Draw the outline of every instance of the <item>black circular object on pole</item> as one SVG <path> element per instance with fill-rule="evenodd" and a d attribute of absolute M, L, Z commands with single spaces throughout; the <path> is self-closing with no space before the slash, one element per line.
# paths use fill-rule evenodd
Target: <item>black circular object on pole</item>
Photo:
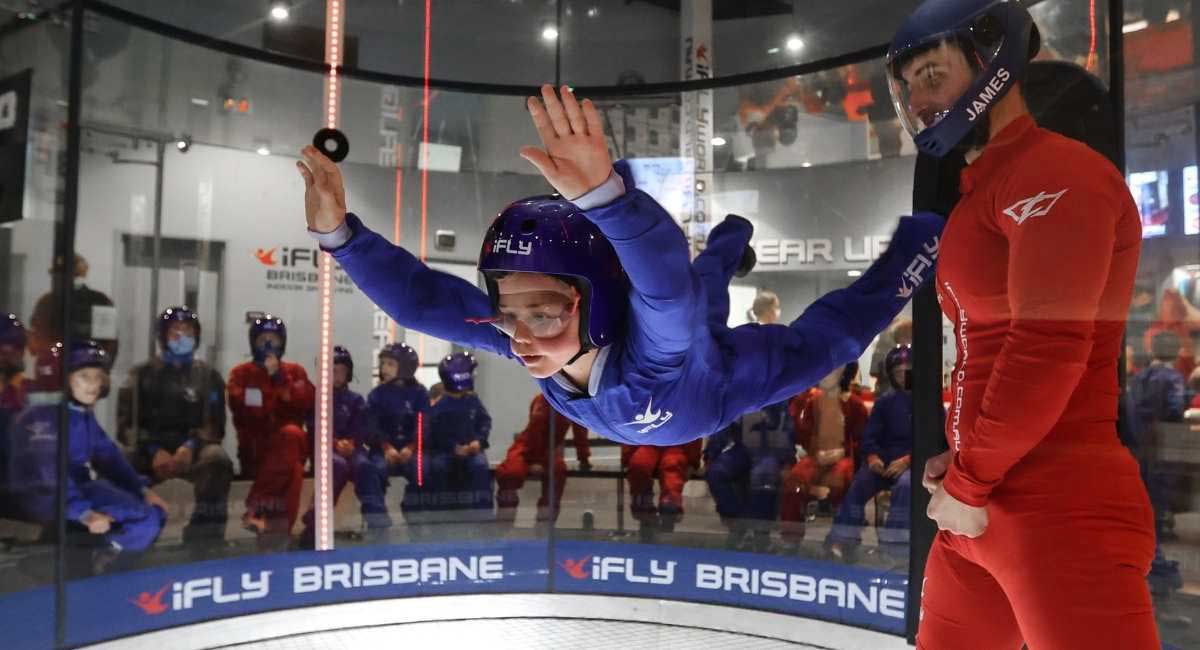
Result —
<path fill-rule="evenodd" d="M 313 140 L 313 145 L 335 163 L 340 162 L 348 156 L 349 150 L 349 143 L 347 137 L 340 130 L 332 128 L 324 128 L 315 133 Z"/>

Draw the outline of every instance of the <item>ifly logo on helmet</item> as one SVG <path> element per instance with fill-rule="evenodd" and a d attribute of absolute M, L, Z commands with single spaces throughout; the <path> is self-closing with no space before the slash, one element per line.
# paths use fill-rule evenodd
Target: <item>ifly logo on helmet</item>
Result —
<path fill-rule="evenodd" d="M 129 602 L 148 615 L 157 616 L 169 611 L 180 611 L 192 609 L 201 601 L 209 600 L 218 605 L 247 600 L 261 599 L 269 595 L 271 571 L 260 571 L 257 576 L 250 573 L 242 573 L 240 577 L 241 590 L 226 591 L 223 578 L 219 576 L 200 578 L 164 585 L 154 593 L 143 592 L 136 598 L 129 599 Z M 169 588 L 172 592 L 170 606 L 163 601 Z"/>
<path fill-rule="evenodd" d="M 969 121 L 973 122 L 988 109 L 990 105 L 1001 93 L 1004 89 L 1005 85 L 1011 77 L 1011 73 L 1006 68 L 1000 68 L 988 83 L 983 90 L 967 109 Z"/>
<path fill-rule="evenodd" d="M 493 242 L 493 252 L 498 253 L 508 252 L 510 254 L 527 256 L 532 254 L 532 242 L 528 241 L 516 241 L 514 247 L 514 240 L 510 238 L 509 239 L 499 238 Z"/>

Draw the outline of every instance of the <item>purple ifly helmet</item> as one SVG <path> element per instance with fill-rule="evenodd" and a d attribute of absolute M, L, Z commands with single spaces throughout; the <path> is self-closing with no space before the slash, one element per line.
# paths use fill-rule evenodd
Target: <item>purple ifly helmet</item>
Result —
<path fill-rule="evenodd" d="M 110 366 L 110 358 L 108 352 L 96 341 L 91 338 L 72 342 L 70 353 L 67 357 L 67 369 L 69 373 L 80 369 L 90 367 L 96 367 L 107 371 Z M 63 351 L 60 343 L 53 348 L 54 355 L 60 355 Z"/>
<path fill-rule="evenodd" d="M 26 331 L 24 325 L 14 314 L 9 313 L 0 315 L 0 344 L 5 344 L 17 347 L 24 348 L 26 344 Z"/>
<path fill-rule="evenodd" d="M 354 364 L 352 357 L 348 349 L 340 345 L 333 346 L 333 365 L 341 364 L 347 367 L 349 376 L 352 380 L 353 376 Z"/>
<path fill-rule="evenodd" d="M 474 390 L 474 372 L 477 366 L 477 362 L 472 355 L 466 352 L 458 352 L 444 358 L 438 365 L 438 373 L 445 390 L 459 393 Z"/>
<path fill-rule="evenodd" d="M 286 349 L 287 339 L 287 329 L 285 324 L 281 319 L 270 314 L 266 314 L 259 318 L 256 318 L 249 328 L 249 342 L 253 359 L 260 364 L 265 360 L 265 352 L 255 348 L 255 341 L 260 334 L 270 332 L 278 334 L 282 342 L 279 350 L 274 351 L 281 360 Z"/>
<path fill-rule="evenodd" d="M 94 367 L 109 371 L 111 359 L 106 349 L 93 339 L 84 339 L 72 341 L 70 353 L 66 353 L 63 342 L 57 342 L 48 348 L 37 353 L 35 363 L 34 389 L 40 391 L 58 391 L 61 386 L 60 365 L 65 361 L 67 374 L 85 368 Z M 107 387 L 101 396 L 107 396 Z"/>
<path fill-rule="evenodd" d="M 198 315 L 186 306 L 173 306 L 163 310 L 158 319 L 157 328 L 158 341 L 163 348 L 167 348 L 167 329 L 173 322 L 184 322 L 192 325 L 195 333 L 196 344 L 199 345 L 201 338 L 201 324 Z"/>
<path fill-rule="evenodd" d="M 911 387 L 911 371 L 906 380 L 902 382 L 897 381 L 894 374 L 896 369 L 903 365 L 908 365 L 911 370 L 913 357 L 910 345 L 899 345 L 889 351 L 885 358 L 885 371 L 890 381 L 896 386 L 908 391 Z"/>
<path fill-rule="evenodd" d="M 383 347 L 378 355 L 380 359 L 387 358 L 395 360 L 399 364 L 398 379 L 407 380 L 413 379 L 420 364 L 416 350 L 404 343 L 392 343 Z"/>
<path fill-rule="evenodd" d="M 629 284 L 615 251 L 603 233 L 573 204 L 557 195 L 546 195 L 522 199 L 507 206 L 492 223 L 485 236 L 480 255 L 478 268 L 485 278 L 494 311 L 498 308 L 499 296 L 496 280 L 505 274 L 518 272 L 546 274 L 562 278 L 580 291 L 580 355 L 591 349 L 609 345 L 621 334 L 628 301 Z"/>

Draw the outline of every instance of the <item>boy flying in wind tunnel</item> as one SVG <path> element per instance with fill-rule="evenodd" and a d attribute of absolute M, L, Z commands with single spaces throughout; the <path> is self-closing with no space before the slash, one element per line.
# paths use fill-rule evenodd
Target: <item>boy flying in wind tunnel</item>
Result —
<path fill-rule="evenodd" d="M 358 287 L 401 326 L 513 359 L 525 366 L 555 410 L 606 437 L 628 444 L 677 445 L 712 434 L 746 413 L 783 400 L 812 385 L 831 370 L 858 358 L 874 337 L 890 323 L 922 281 L 933 273 L 943 220 L 933 213 L 901 218 L 887 252 L 851 286 L 824 295 L 788 326 L 752 324 L 728 328 L 728 287 L 753 233 L 750 221 L 731 215 L 711 230 L 705 251 L 690 262 L 686 236 L 654 198 L 636 188 L 627 163 L 610 160 L 598 113 L 590 101 L 578 102 L 567 87 L 558 96 L 548 84 L 527 106 L 545 148 L 524 147 L 520 154 L 534 164 L 560 195 L 525 198 L 506 206 L 485 234 L 478 266 L 486 282 L 486 292 L 459 278 L 432 269 L 366 227 L 358 217 L 347 212 L 340 169 L 314 147 L 306 147 L 297 168 L 306 182 L 305 205 L 309 232 L 335 257 Z"/>

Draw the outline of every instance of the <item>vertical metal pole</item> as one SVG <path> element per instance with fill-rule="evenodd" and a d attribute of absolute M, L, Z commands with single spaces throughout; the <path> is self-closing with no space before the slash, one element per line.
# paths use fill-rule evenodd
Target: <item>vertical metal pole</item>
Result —
<path fill-rule="evenodd" d="M 156 351 L 157 314 L 160 307 L 159 303 L 161 264 L 163 182 L 165 158 L 165 142 L 160 140 L 155 142 L 156 151 L 155 174 L 155 205 L 152 248 L 152 261 L 150 291 L 150 318 L 151 326 L 147 353 L 150 358 L 154 358 Z M 190 306 L 195 309 L 195 305 Z"/>
<path fill-rule="evenodd" d="M 914 298 L 912 310 L 914 319 L 913 363 L 913 438 L 912 471 L 915 478 L 921 475 L 928 460 L 946 450 L 944 418 L 942 412 L 942 317 L 936 296 L 936 288 L 932 282 L 922 287 Z M 930 496 L 915 479 L 912 492 L 910 516 L 910 556 L 906 619 L 906 635 L 910 643 L 914 643 L 919 621 L 920 606 L 926 560 L 937 532 L 936 525 L 925 514 Z M 918 156 L 914 174 L 914 210 L 932 211 L 948 216 L 959 199 L 958 178 L 964 163 L 961 155 L 950 155 L 940 160 L 923 154 Z"/>
<path fill-rule="evenodd" d="M 555 27 L 557 34 L 555 41 L 555 88 L 557 89 L 562 86 L 561 53 L 561 44 L 563 35 L 562 26 L 563 9 L 562 0 L 556 0 L 556 12 Z"/>
<path fill-rule="evenodd" d="M 1108 7 L 1109 65 L 1109 88 L 1115 121 L 1117 152 L 1117 166 L 1124 174 L 1126 165 L 1125 156 L 1125 78 L 1123 54 L 1123 22 L 1124 0 L 1110 0 Z M 1192 20 L 1197 22 L 1197 16 L 1194 10 Z M 1200 50 L 1200 40 L 1196 40 L 1196 48 Z"/>
<path fill-rule="evenodd" d="M 68 407 L 69 381 L 66 362 L 73 339 L 72 314 L 75 235 L 78 209 L 81 135 L 82 67 L 84 0 L 73 0 L 70 9 L 70 41 L 68 75 L 67 137 L 66 152 L 67 159 L 62 222 L 55 241 L 55 257 L 63 261 L 59 278 L 60 292 L 58 306 L 64 345 L 67 352 L 59 357 L 60 389 L 64 398 L 60 401 L 58 418 L 56 493 L 55 599 L 55 645 L 60 648 L 66 645 L 66 577 L 67 493 L 69 412 Z"/>

